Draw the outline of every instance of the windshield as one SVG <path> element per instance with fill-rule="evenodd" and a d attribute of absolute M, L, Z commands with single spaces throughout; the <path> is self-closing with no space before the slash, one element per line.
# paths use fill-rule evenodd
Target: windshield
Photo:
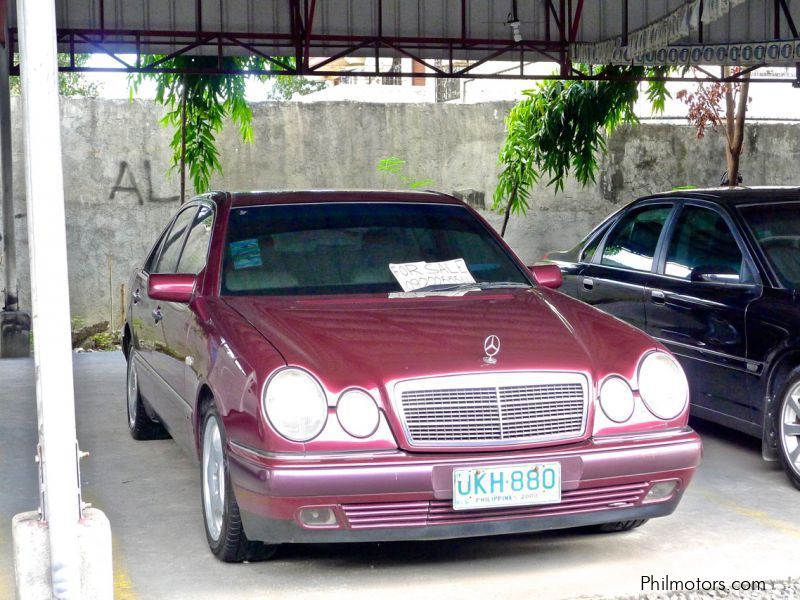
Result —
<path fill-rule="evenodd" d="M 285 295 L 387 293 L 447 289 L 463 285 L 472 289 L 491 287 L 531 285 L 527 275 L 489 233 L 484 226 L 465 209 L 459 206 L 394 203 L 320 203 L 233 208 L 230 215 L 223 268 L 222 293 L 232 295 Z M 413 273 L 426 275 L 414 278 Z"/>
<path fill-rule="evenodd" d="M 740 207 L 739 210 L 747 222 L 754 236 L 761 247 L 784 286 L 790 288 L 800 288 L 800 202 L 786 202 L 775 204 L 760 204 Z"/>

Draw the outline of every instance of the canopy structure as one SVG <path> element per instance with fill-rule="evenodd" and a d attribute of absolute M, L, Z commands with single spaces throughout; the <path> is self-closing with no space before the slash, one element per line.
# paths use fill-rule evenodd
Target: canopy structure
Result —
<path fill-rule="evenodd" d="M 169 58 L 185 55 L 217 57 L 202 64 L 204 74 L 237 71 L 228 58 L 239 55 L 263 58 L 263 72 L 293 75 L 338 75 L 331 65 L 348 57 L 366 58 L 375 67 L 349 74 L 355 76 L 474 78 L 598 77 L 573 68 L 573 64 L 728 65 L 741 67 L 739 75 L 767 65 L 796 66 L 800 83 L 800 0 L 373 0 L 40 0 L 0 0 L 0 177 L 2 184 L 5 299 L 0 318 L 20 320 L 16 294 L 11 118 L 7 71 L 22 75 L 26 195 L 38 407 L 40 508 L 15 518 L 14 540 L 29 531 L 32 542 L 15 546 L 16 581 L 45 586 L 22 597 L 111 597 L 111 538 L 108 521 L 96 510 L 96 527 L 80 496 L 79 451 L 76 437 L 71 359 L 64 203 L 56 67 L 57 51 L 70 56 L 62 71 L 107 70 L 133 73 L 171 70 Z M 115 67 L 101 69 L 81 66 L 75 57 L 81 53 L 104 53 L 115 59 Z M 528 67 L 535 62 L 556 62 L 561 72 L 551 76 L 531 73 Z M 492 61 L 516 61 L 517 71 L 485 72 L 479 68 Z M 97 594 L 82 593 L 88 584 Z"/>
<path fill-rule="evenodd" d="M 794 66 L 800 63 L 800 2 L 794 0 L 469 0 L 56 0 L 58 49 L 74 57 L 62 70 L 93 70 L 76 64 L 75 53 L 105 53 L 115 58 L 115 66 L 103 70 L 129 72 L 167 70 L 164 58 L 186 54 L 218 56 L 217 66 L 203 71 L 234 72 L 224 57 L 246 55 L 263 57 L 266 71 L 304 75 L 334 75 L 331 64 L 345 57 L 368 57 L 375 66 L 352 75 L 375 76 L 533 78 L 524 66 L 543 61 L 559 63 L 561 78 L 585 78 L 571 64 L 732 65 L 750 71 L 766 65 Z M 477 67 L 491 61 L 519 62 L 519 69 L 489 74 Z M 412 58 L 419 68 L 402 70 L 397 63 L 387 68 L 381 58 Z M 11 47 L 15 50 L 18 43 L 16 12 L 10 6 L 9 31 Z"/>

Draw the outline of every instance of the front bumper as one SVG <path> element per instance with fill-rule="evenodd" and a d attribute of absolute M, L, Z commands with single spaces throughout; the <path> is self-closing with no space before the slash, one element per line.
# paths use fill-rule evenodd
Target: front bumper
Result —
<path fill-rule="evenodd" d="M 664 516 L 675 510 L 701 459 L 702 447 L 699 437 L 689 428 L 658 433 L 615 437 L 534 450 L 460 454 L 413 454 L 402 451 L 311 456 L 273 455 L 230 443 L 228 463 L 247 538 L 271 543 L 377 541 L 454 538 L 537 531 Z M 452 510 L 452 470 L 457 467 L 506 465 L 560 461 L 562 473 L 562 501 L 556 504 L 459 511 Z M 336 525 L 306 526 L 298 519 L 301 508 L 330 507 L 336 516 Z M 645 497 L 654 483 L 673 480 L 678 484 L 673 494 L 654 502 Z"/>

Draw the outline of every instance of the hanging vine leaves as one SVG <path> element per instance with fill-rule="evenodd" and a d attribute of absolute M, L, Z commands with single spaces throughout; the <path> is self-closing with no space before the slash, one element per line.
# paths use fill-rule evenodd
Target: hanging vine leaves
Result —
<path fill-rule="evenodd" d="M 620 125 L 638 123 L 634 106 L 639 97 L 639 80 L 648 77 L 663 77 L 668 73 L 667 68 L 627 67 L 607 66 L 595 74 L 609 79 L 582 81 L 546 80 L 535 88 L 524 92 L 525 98 L 514 106 L 506 119 L 506 138 L 498 158 L 501 171 L 494 195 L 494 208 L 505 208 L 505 216 L 501 234 L 505 233 L 510 214 L 527 212 L 532 187 L 542 180 L 559 191 L 563 191 L 565 180 L 571 172 L 582 186 L 595 182 L 599 157 L 606 152 L 606 137 Z M 646 96 L 655 112 L 662 112 L 669 94 L 663 81 L 652 81 L 647 84 Z"/>
<path fill-rule="evenodd" d="M 167 107 L 167 112 L 161 121 L 162 125 L 174 128 L 174 134 L 170 143 L 173 152 L 172 167 L 180 172 L 182 203 L 185 199 L 186 168 L 196 193 L 208 191 L 212 174 L 222 172 L 219 151 L 216 145 L 216 136 L 222 131 L 225 120 L 229 118 L 238 129 L 243 143 L 253 142 L 252 112 L 246 98 L 245 74 L 218 74 L 211 72 L 219 66 L 224 71 L 264 69 L 264 62 L 261 58 L 243 57 L 223 57 L 221 66 L 217 56 L 179 56 L 159 63 L 159 68 L 177 72 L 144 72 L 131 77 L 129 81 L 131 98 L 146 78 L 156 82 L 155 101 Z M 164 56 L 149 56 L 148 61 L 162 61 Z"/>

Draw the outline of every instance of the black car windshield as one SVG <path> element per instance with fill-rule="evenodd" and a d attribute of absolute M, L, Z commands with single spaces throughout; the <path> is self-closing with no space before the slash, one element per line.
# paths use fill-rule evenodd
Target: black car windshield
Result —
<path fill-rule="evenodd" d="M 756 240 L 761 247 L 784 286 L 792 289 L 800 287 L 800 202 L 784 202 L 782 203 L 750 205 L 740 207 L 739 210 L 747 222 Z"/>
<path fill-rule="evenodd" d="M 432 204 L 339 202 L 333 203 L 274 205 L 235 208 L 230 212 L 222 276 L 222 293 L 230 295 L 291 295 L 426 292 L 456 293 L 471 289 L 491 287 L 526 287 L 531 285 L 527 275 L 479 222 L 464 207 Z"/>

